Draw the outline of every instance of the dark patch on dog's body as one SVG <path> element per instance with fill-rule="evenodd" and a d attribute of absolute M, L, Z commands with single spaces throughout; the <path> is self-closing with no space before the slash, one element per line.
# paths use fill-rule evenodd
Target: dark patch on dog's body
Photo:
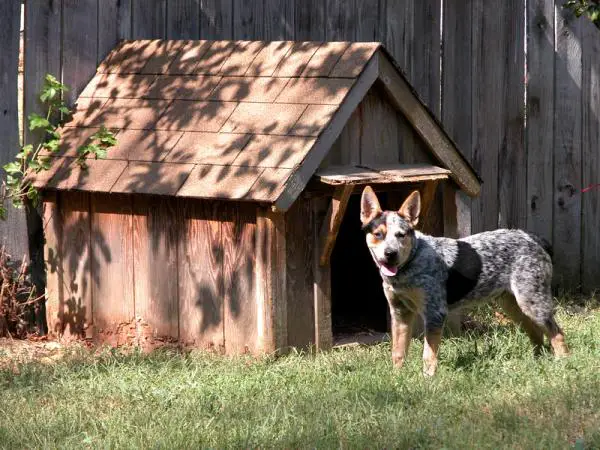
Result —
<path fill-rule="evenodd" d="M 453 305 L 467 296 L 477 285 L 482 268 L 482 264 L 481 259 L 477 253 L 468 243 L 461 241 L 457 241 L 458 252 L 456 258 L 453 263 L 448 269 L 448 277 L 446 283 L 447 299 L 448 305 Z"/>

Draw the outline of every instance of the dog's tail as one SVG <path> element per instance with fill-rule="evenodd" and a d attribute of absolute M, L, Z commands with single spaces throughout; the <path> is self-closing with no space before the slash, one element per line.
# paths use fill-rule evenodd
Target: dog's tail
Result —
<path fill-rule="evenodd" d="M 532 238 L 534 240 L 543 248 L 550 257 L 553 262 L 554 262 L 553 255 L 554 257 L 552 245 L 544 238 L 533 233 L 528 233 Z"/>

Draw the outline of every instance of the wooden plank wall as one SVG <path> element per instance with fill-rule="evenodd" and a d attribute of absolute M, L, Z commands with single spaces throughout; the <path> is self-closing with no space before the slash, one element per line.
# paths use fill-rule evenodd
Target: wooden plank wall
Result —
<path fill-rule="evenodd" d="M 596 174 L 598 114 L 596 106 L 599 31 L 564 11 L 560 0 L 510 0 L 492 8 L 482 0 L 191 0 L 27 0 L 26 33 L 25 114 L 38 110 L 37 95 L 44 74 L 49 72 L 76 86 L 67 99 L 72 100 L 93 73 L 94 61 L 99 61 L 119 38 L 287 39 L 383 41 L 422 97 L 440 119 L 485 180 L 482 196 L 474 201 L 459 196 L 459 230 L 462 235 L 502 226 L 523 227 L 541 234 L 555 246 L 558 277 L 564 280 L 564 287 L 596 288 L 600 286 L 600 241 L 595 234 L 600 190 L 580 191 L 599 180 Z M 400 139 L 403 146 L 414 145 L 414 133 L 405 132 Z"/>
<path fill-rule="evenodd" d="M 2 17 L 2 26 L 0 30 L 0 78 L 0 134 L 2 138 L 0 144 L 0 167 L 12 160 L 18 151 L 19 141 L 17 84 L 18 74 L 20 20 L 20 6 L 18 2 L 10 1 L 0 3 L 0 17 Z M 10 255 L 19 259 L 28 253 L 27 231 L 24 211 L 11 208 L 8 212 L 7 222 L 0 222 L 0 245 L 5 246 Z M 5 172 L 0 168 L 0 176 L 4 178 Z"/>

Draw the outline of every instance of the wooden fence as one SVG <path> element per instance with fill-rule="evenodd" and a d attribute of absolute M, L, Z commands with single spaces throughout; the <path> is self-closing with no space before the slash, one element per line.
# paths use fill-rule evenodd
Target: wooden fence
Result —
<path fill-rule="evenodd" d="M 600 181 L 600 31 L 584 19 L 577 19 L 561 7 L 563 0 L 510 0 L 493 3 L 477 0 L 26 0 L 25 115 L 38 109 L 37 96 L 44 73 L 54 73 L 72 88 L 68 100 L 72 101 L 94 73 L 97 63 L 122 38 L 313 40 L 382 41 L 402 67 L 425 102 L 439 117 L 485 181 L 481 196 L 475 200 L 461 199 L 460 229 L 465 234 L 501 227 L 521 227 L 539 233 L 554 245 L 557 275 L 563 287 L 590 290 L 600 286 L 600 188 L 583 193 L 582 188 Z M 16 83 L 15 29 L 9 18 L 18 11 L 8 0 L 0 6 L 2 20 L 10 25 L 0 30 L 0 114 L 5 110 L 1 125 L 0 157 L 4 160 L 14 152 L 16 123 L 15 96 Z M 10 239 L 17 239 L 18 233 L 9 233 Z"/>

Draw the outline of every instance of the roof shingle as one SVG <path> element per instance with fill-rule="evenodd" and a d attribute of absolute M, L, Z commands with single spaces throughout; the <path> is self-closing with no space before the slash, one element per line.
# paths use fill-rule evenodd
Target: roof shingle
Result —
<path fill-rule="evenodd" d="M 98 72 L 81 94 L 72 120 L 64 126 L 57 167 L 35 180 L 41 186 L 58 189 L 78 189 L 94 191 L 172 195 L 187 197 L 237 199 L 271 202 L 276 200 L 290 176 L 297 170 L 350 91 L 355 81 L 379 44 L 336 42 L 327 43 L 280 41 L 275 42 L 249 41 L 138 40 L 121 42 L 99 66 Z M 109 150 L 107 160 L 89 160 L 89 171 L 83 171 L 74 163 L 77 150 L 102 125 L 117 132 L 117 145 Z"/>

